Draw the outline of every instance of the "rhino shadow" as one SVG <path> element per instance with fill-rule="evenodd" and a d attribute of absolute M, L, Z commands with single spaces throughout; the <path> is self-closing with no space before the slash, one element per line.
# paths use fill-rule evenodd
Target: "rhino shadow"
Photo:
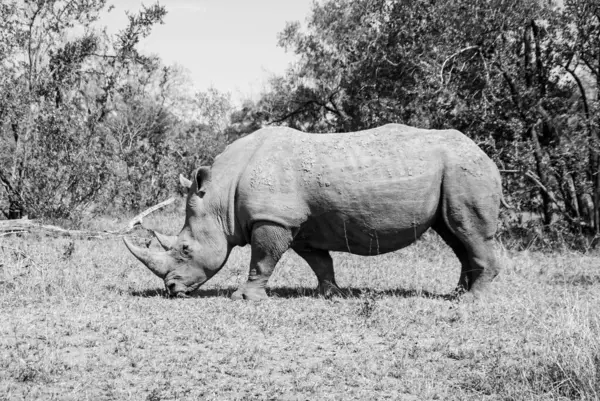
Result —
<path fill-rule="evenodd" d="M 200 298 L 223 297 L 229 297 L 235 290 L 235 288 L 227 288 L 225 289 L 213 289 L 199 290 L 194 293 L 189 295 L 189 298 Z M 168 293 L 164 288 L 155 288 L 153 289 L 147 289 L 139 291 L 130 291 L 129 295 L 136 297 L 146 298 L 155 297 L 162 297 L 169 298 L 171 297 Z"/>
<path fill-rule="evenodd" d="M 434 299 L 453 300 L 457 298 L 458 294 L 438 294 L 424 290 L 404 289 L 400 288 L 394 289 L 376 290 L 366 287 L 343 287 L 341 290 L 342 294 L 332 297 L 333 299 L 338 298 L 344 298 L 348 299 L 357 298 L 361 298 L 369 296 L 376 297 L 390 297 L 410 298 L 417 297 Z M 271 297 L 288 298 L 317 297 L 321 296 L 315 288 L 301 287 L 278 287 L 266 291 Z"/>
<path fill-rule="evenodd" d="M 364 296 L 381 297 L 419 298 L 438 299 L 452 301 L 460 298 L 458 293 L 441 294 L 430 292 L 425 290 L 403 289 L 401 288 L 397 289 L 375 290 L 365 287 L 360 288 L 356 287 L 341 288 L 342 295 L 337 295 L 332 298 L 344 298 L 348 299 L 366 297 Z M 316 298 L 321 296 L 315 288 L 303 287 L 278 287 L 267 290 L 268 296 L 275 298 Z M 227 288 L 200 289 L 188 296 L 191 298 L 198 298 L 229 297 L 238 287 L 229 287 Z M 164 288 L 156 288 L 139 291 L 129 291 L 130 296 L 146 298 L 151 297 L 170 297 Z"/>

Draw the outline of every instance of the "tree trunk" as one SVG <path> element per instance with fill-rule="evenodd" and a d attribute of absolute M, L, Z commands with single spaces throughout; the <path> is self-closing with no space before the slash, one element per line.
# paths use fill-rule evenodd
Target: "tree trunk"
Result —
<path fill-rule="evenodd" d="M 549 176 L 548 176 L 546 163 L 544 163 L 543 152 L 538 137 L 538 131 L 542 126 L 542 122 L 540 119 L 531 129 L 531 138 L 534 148 L 534 158 L 536 162 L 536 170 L 540 183 L 548 190 L 541 193 L 544 205 L 544 224 L 550 224 L 554 221 L 554 217 L 557 206 L 553 200 L 553 194 L 549 184 Z"/>
<path fill-rule="evenodd" d="M 563 178 L 563 185 L 565 189 L 566 196 L 565 199 L 565 203 L 568 207 L 568 210 L 572 212 L 574 216 L 578 219 L 581 217 L 580 210 L 579 210 L 577 194 L 575 186 L 574 181 L 570 173 L 564 173 Z"/>
<path fill-rule="evenodd" d="M 592 159 L 591 164 L 592 177 L 593 189 L 593 221 L 594 231 L 596 235 L 600 233 L 600 209 L 599 211 L 600 203 L 600 160 L 597 149 L 598 143 L 596 135 L 592 135 L 591 158 Z"/>
<path fill-rule="evenodd" d="M 25 203 L 21 195 L 17 190 L 11 181 L 5 176 L 0 169 L 0 185 L 2 185 L 7 194 L 8 199 L 9 203 L 9 208 L 8 213 L 3 212 L 8 219 L 17 219 L 22 218 L 25 206 Z"/>
<path fill-rule="evenodd" d="M 598 152 L 599 139 L 597 131 L 594 125 L 594 117 L 591 111 L 586 92 L 583 84 L 579 76 L 575 73 L 575 69 L 570 67 L 570 60 L 564 68 L 571 76 L 575 81 L 579 90 L 581 98 L 583 110 L 586 118 L 586 128 L 588 132 L 589 148 L 589 165 L 588 174 L 593 188 L 593 192 L 591 201 L 593 202 L 591 214 L 592 226 L 596 235 L 600 233 L 600 213 L 599 209 L 600 205 L 600 158 Z M 597 76 L 597 84 L 600 85 L 600 81 Z"/>
<path fill-rule="evenodd" d="M 584 193 L 579 196 L 579 202 L 580 210 L 582 217 L 584 221 L 588 227 L 593 227 L 594 221 L 594 206 L 593 202 L 592 197 L 589 193 Z"/>
<path fill-rule="evenodd" d="M 23 216 L 23 209 L 21 205 L 17 202 L 13 201 L 10 201 L 9 204 L 8 219 L 10 220 L 21 219 Z"/>

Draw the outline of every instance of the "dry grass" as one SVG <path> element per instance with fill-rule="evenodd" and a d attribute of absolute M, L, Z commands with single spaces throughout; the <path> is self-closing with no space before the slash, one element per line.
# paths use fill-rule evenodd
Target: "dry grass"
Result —
<path fill-rule="evenodd" d="M 203 287 L 196 298 L 170 299 L 163 297 L 162 283 L 130 255 L 120 241 L 74 241 L 31 236 L 0 239 L 0 399 L 181 400 L 185 399 L 378 400 L 497 400 L 599 399 L 600 395 L 600 274 L 597 256 L 501 252 L 504 270 L 495 283 L 495 291 L 486 302 L 464 303 L 444 299 L 458 279 L 458 261 L 434 234 L 414 246 L 393 254 L 367 258 L 339 254 L 334 256 L 339 284 L 348 290 L 348 298 L 323 299 L 315 295 L 316 278 L 305 264 L 291 252 L 281 261 L 271 282 L 271 299 L 261 303 L 229 301 L 228 296 L 246 277 L 249 249 L 236 250 L 224 270 Z M 148 223 L 175 234 L 181 217 L 158 216 Z M 108 221 L 95 223 L 98 227 L 119 224 Z"/>

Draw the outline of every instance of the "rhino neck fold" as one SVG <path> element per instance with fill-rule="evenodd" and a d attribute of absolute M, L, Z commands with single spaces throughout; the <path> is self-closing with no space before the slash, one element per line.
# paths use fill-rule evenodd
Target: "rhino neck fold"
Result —
<path fill-rule="evenodd" d="M 240 173 L 237 176 L 225 178 L 219 181 L 222 183 L 218 185 L 211 183 L 210 192 L 207 192 L 204 199 L 206 210 L 213 218 L 228 242 L 234 245 L 246 245 L 239 237 L 240 231 L 236 224 L 235 203 L 237 187 L 240 177 Z"/>
<path fill-rule="evenodd" d="M 199 216 L 188 216 L 184 227 L 180 236 L 189 236 L 198 243 L 200 251 L 199 253 L 205 270 L 209 271 L 208 275 L 215 273 L 226 263 L 231 247 L 228 241 L 228 236 L 223 227 L 222 220 L 218 211 L 211 208 L 207 207 L 201 217 Z"/>
<path fill-rule="evenodd" d="M 259 150 L 271 135 L 263 135 L 272 130 L 263 128 L 255 133 L 239 139 L 227 146 L 226 150 L 215 159 L 212 166 L 211 187 L 205 196 L 210 196 L 211 202 L 219 211 L 220 223 L 229 243 L 233 246 L 243 246 L 247 244 L 247 240 L 245 230 L 238 220 L 236 200 L 238 196 L 239 183 L 243 180 L 244 175 L 248 173 L 249 166 L 254 165 L 255 160 L 259 155 Z"/>

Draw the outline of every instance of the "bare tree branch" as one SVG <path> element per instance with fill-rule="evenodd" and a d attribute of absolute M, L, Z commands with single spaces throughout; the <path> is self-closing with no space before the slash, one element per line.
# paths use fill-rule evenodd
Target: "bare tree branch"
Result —
<path fill-rule="evenodd" d="M 444 71 L 447 63 L 456 57 L 465 52 L 476 49 L 479 51 L 480 47 L 478 46 L 471 46 L 464 48 L 453 54 L 447 58 L 446 59 L 443 63 L 440 72 L 440 79 L 443 86 L 445 84 L 444 79 Z"/>

